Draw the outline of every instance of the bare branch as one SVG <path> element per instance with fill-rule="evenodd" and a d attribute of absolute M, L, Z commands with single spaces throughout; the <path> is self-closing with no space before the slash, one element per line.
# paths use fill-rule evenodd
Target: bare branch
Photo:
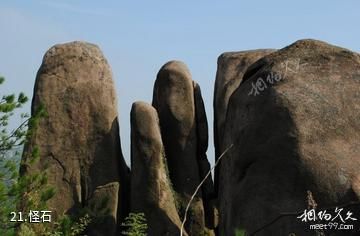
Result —
<path fill-rule="evenodd" d="M 214 165 L 208 172 L 197 187 L 195 191 L 191 197 L 187 205 L 181 227 L 180 232 L 180 236 L 183 236 L 184 226 L 187 218 L 187 214 L 191 204 L 196 195 L 203 184 L 209 176 L 214 168 L 218 165 L 219 162 L 222 158 L 233 146 L 233 144 L 231 144 L 220 156 L 217 160 Z"/>
<path fill-rule="evenodd" d="M 11 139 L 12 138 L 14 138 L 17 132 L 22 129 L 26 126 L 28 122 L 31 118 L 29 118 L 27 119 L 20 124 L 20 126 L 19 126 L 10 133 L 9 136 L 2 140 L 0 141 L 3 142 L 4 142 Z"/>

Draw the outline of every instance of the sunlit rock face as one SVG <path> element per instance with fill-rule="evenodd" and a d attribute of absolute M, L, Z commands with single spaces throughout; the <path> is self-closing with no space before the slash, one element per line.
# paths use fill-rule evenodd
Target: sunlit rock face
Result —
<path fill-rule="evenodd" d="M 32 169 L 41 170 L 48 169 L 49 184 L 55 187 L 57 193 L 49 202 L 49 208 L 57 216 L 67 213 L 74 214 L 82 207 L 92 207 L 96 209 L 103 199 L 107 199 L 107 213 L 95 212 L 102 220 L 102 224 L 90 226 L 90 235 L 115 235 L 117 228 L 117 223 L 127 214 L 128 202 L 128 169 L 123 158 L 120 145 L 116 96 L 110 68 L 100 49 L 95 45 L 83 42 L 73 42 L 65 44 L 56 45 L 47 51 L 37 75 L 32 104 L 32 114 L 34 115 L 40 106 L 44 106 L 48 115 L 40 120 L 38 128 L 26 146 L 23 158 L 27 159 L 34 147 L 39 147 L 41 160 L 30 168 L 22 167 L 22 174 L 30 173 Z"/>
<path fill-rule="evenodd" d="M 161 138 L 158 115 L 155 109 L 150 105 L 144 102 L 137 102 L 133 104 L 131 112 L 131 168 L 132 172 L 131 179 L 131 212 L 138 213 L 144 213 L 148 226 L 147 235 L 152 236 L 180 235 L 180 230 L 181 224 L 179 216 L 176 209 L 176 205 L 168 174 L 163 144 Z"/>
<path fill-rule="evenodd" d="M 168 165 L 169 175 L 177 198 L 179 217 L 183 219 L 186 206 L 189 201 L 191 196 L 195 191 L 209 166 L 205 153 L 207 148 L 207 121 L 199 87 L 193 81 L 190 73 L 186 65 L 179 61 L 170 61 L 163 66 L 158 73 L 154 86 L 153 99 L 153 105 L 157 111 L 159 116 L 161 133 L 165 149 L 165 153 Z M 187 232 L 191 235 L 200 235 L 205 232 L 212 234 L 211 230 L 208 230 L 207 227 L 211 228 L 211 222 L 205 220 L 205 210 L 213 211 L 214 210 L 211 206 L 204 204 L 204 196 L 209 197 L 213 191 L 212 182 L 210 178 L 205 186 L 196 195 L 191 205 L 186 226 Z"/>
<path fill-rule="evenodd" d="M 314 235 L 319 232 L 309 230 L 309 225 L 302 222 L 296 215 L 282 217 L 272 224 L 266 225 L 284 212 L 301 212 L 309 207 L 307 200 L 309 190 L 318 208 L 348 203 L 359 199 L 360 135 L 360 54 L 315 40 L 300 40 L 289 46 L 265 56 L 250 66 L 241 78 L 241 83 L 233 92 L 228 103 L 225 121 L 223 125 L 222 150 L 232 144 L 234 145 L 222 159 L 218 184 L 220 220 L 219 235 L 234 235 L 235 229 L 243 229 L 252 234 L 263 227 L 256 235 Z M 337 231 L 334 235 L 351 235 L 350 233 Z M 354 215 L 360 215 L 357 208 L 353 209 Z M 359 234 L 358 226 L 353 235 Z"/>

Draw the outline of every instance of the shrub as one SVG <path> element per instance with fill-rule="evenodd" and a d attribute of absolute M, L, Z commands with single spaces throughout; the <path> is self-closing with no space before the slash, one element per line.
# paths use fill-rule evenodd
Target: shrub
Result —
<path fill-rule="evenodd" d="M 122 226 L 125 227 L 126 230 L 122 232 L 124 235 L 135 236 L 146 236 L 147 228 L 148 228 L 147 225 L 145 215 L 144 213 L 130 213 L 128 217 L 126 217 L 124 223 L 122 223 Z"/>

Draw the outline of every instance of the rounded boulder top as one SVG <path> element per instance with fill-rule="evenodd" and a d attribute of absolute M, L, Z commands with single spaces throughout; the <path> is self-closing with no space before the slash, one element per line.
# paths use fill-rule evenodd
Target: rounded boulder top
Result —
<path fill-rule="evenodd" d="M 43 58 L 42 65 L 42 70 L 49 70 L 54 67 L 65 66 L 65 65 L 69 67 L 74 64 L 83 64 L 91 66 L 91 64 L 100 65 L 104 65 L 107 67 L 109 67 L 108 63 L 101 50 L 97 45 L 90 43 L 82 41 L 75 41 L 67 43 L 61 44 L 57 44 L 51 47 L 45 54 Z"/>
<path fill-rule="evenodd" d="M 163 73 L 167 73 L 165 74 L 171 73 L 175 73 L 183 76 L 180 77 L 183 78 L 189 78 L 191 81 L 191 74 L 187 66 L 184 62 L 176 60 L 172 60 L 163 65 L 159 71 L 158 75 L 158 79 L 159 77 L 164 78 L 163 76 L 159 76 Z"/>
<path fill-rule="evenodd" d="M 133 103 L 131 111 L 132 126 L 141 136 L 146 137 L 146 136 L 155 139 L 161 140 L 160 134 L 159 121 L 158 117 L 157 112 L 154 107 L 153 107 L 149 104 L 145 102 L 140 101 L 136 101 L 138 102 Z"/>
<path fill-rule="evenodd" d="M 89 43 L 84 41 L 72 41 L 74 42 L 70 42 L 61 44 L 57 44 L 51 47 L 45 54 L 44 59 L 47 59 L 55 56 L 59 56 L 64 55 L 64 53 L 69 56 L 73 56 L 78 57 L 83 55 L 88 56 L 94 57 L 99 59 L 104 57 L 103 54 L 100 49 L 96 44 Z"/>

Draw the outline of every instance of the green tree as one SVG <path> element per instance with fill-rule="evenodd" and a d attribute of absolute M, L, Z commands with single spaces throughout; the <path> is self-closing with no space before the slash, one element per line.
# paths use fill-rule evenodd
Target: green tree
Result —
<path fill-rule="evenodd" d="M 30 131 L 27 128 L 29 122 L 32 122 L 27 114 L 21 114 L 21 118 L 26 120 L 17 128 L 9 132 L 8 129 L 10 118 L 14 116 L 15 111 L 23 106 L 29 99 L 21 92 L 17 97 L 15 94 L 5 95 L 1 97 L 0 104 L 0 203 L 0 235 L 10 235 L 15 233 L 14 229 L 19 223 L 17 218 L 16 221 L 12 221 L 11 216 L 12 212 L 17 212 L 17 207 L 20 201 L 21 197 L 25 192 L 25 178 L 19 178 L 18 169 L 21 152 L 21 148 L 25 141 Z M 0 84 L 3 84 L 4 78 L 0 76 Z"/>
<path fill-rule="evenodd" d="M 126 217 L 124 222 L 122 225 L 126 230 L 122 232 L 124 235 L 135 236 L 146 236 L 147 229 L 147 225 L 145 215 L 144 213 L 130 213 L 128 217 Z"/>
<path fill-rule="evenodd" d="M 21 113 L 20 116 L 23 121 L 16 129 L 9 131 L 9 123 L 16 113 L 29 99 L 22 93 L 17 95 L 13 94 L 1 96 L 0 105 L 0 203 L 0 235 L 14 235 L 18 231 L 19 227 L 25 220 L 25 211 L 32 209 L 45 209 L 47 201 L 53 196 L 55 192 L 54 188 L 47 186 L 47 177 L 46 172 L 39 172 L 24 176 L 19 176 L 19 168 L 21 160 L 22 148 L 28 138 L 36 128 L 40 118 L 47 114 L 42 107 L 33 117 L 29 118 L 29 114 Z M 33 151 L 30 155 L 21 165 L 28 166 L 36 162 L 39 158 L 39 149 L 35 147 Z M 0 76 L 0 84 L 4 83 L 4 78 Z"/>
<path fill-rule="evenodd" d="M 39 120 L 43 117 L 47 115 L 45 110 L 42 106 L 30 117 L 25 113 L 19 114 L 23 122 L 15 129 L 9 131 L 9 123 L 16 113 L 28 100 L 24 93 L 16 94 L 4 95 L 0 101 L 0 204 L 0 235 L 18 235 L 22 236 L 41 235 L 67 236 L 74 235 L 82 235 L 90 221 L 89 215 L 85 214 L 80 217 L 76 218 L 65 215 L 56 222 L 49 223 L 33 224 L 25 221 L 30 210 L 42 211 L 47 209 L 46 203 L 55 195 L 55 188 L 47 184 L 47 175 L 46 170 L 42 171 L 33 171 L 24 175 L 19 176 L 19 167 L 26 169 L 38 161 L 40 157 L 40 148 L 34 147 L 31 153 L 23 159 L 21 158 L 23 146 L 28 139 L 36 130 Z M 0 76 L 0 84 L 3 84 L 4 78 Z"/>
<path fill-rule="evenodd" d="M 236 229 L 235 232 L 235 236 L 245 236 L 246 235 L 244 230 L 242 230 Z"/>

